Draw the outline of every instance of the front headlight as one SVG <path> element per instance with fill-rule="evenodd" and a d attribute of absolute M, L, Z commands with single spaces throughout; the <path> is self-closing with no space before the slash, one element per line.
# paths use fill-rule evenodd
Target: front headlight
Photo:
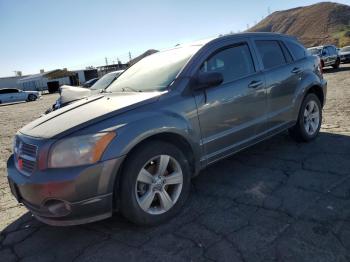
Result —
<path fill-rule="evenodd" d="M 48 168 L 58 168 L 78 166 L 82 165 L 91 164 L 95 163 L 99 161 L 103 153 L 109 144 L 116 135 L 114 132 L 109 132 L 107 133 L 101 133 L 90 135 L 79 136 L 65 139 L 59 141 L 54 144 L 50 150 L 48 161 Z"/>

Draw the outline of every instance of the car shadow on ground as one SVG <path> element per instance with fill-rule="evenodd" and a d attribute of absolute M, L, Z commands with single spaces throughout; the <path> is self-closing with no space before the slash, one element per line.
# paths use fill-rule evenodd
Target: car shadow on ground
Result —
<path fill-rule="evenodd" d="M 318 138 L 310 143 L 296 143 L 285 133 L 277 136 L 210 166 L 193 179 L 191 194 L 180 214 L 166 223 L 156 227 L 139 227 L 130 223 L 118 214 L 109 219 L 85 225 L 66 227 L 56 227 L 44 225 L 28 213 L 19 218 L 1 232 L 0 261 L 2 251 L 19 259 L 69 261 L 109 261 L 113 258 L 123 261 L 128 260 L 159 261 L 220 260 L 224 258 L 234 261 L 254 261 L 274 258 L 291 261 L 316 261 L 324 259 L 329 261 L 334 257 L 345 260 L 349 259 L 350 237 L 350 136 L 322 132 Z"/>

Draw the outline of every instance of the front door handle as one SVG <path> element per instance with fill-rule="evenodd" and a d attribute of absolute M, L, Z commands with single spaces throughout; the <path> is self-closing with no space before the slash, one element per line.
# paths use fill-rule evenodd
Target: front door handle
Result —
<path fill-rule="evenodd" d="M 301 73 L 302 71 L 302 69 L 297 67 L 293 68 L 293 70 L 291 72 L 295 74 Z"/>
<path fill-rule="evenodd" d="M 255 81 L 257 80 L 253 81 L 247 86 L 250 88 L 256 88 L 261 86 L 262 84 L 263 86 L 263 81 L 259 80 Z"/>

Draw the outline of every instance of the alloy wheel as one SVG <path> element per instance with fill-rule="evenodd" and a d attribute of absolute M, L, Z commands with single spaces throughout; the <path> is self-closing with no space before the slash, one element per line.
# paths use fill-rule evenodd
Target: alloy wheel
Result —
<path fill-rule="evenodd" d="M 312 100 L 307 103 L 307 104 L 304 111 L 304 127 L 307 134 L 311 136 L 315 134 L 318 130 L 320 122 L 320 110 L 316 102 Z"/>
<path fill-rule="evenodd" d="M 148 160 L 141 170 L 140 170 L 136 180 L 135 191 L 137 201 L 142 210 L 149 214 L 156 215 L 165 213 L 175 205 L 180 196 L 183 184 L 183 173 L 180 165 L 176 160 L 176 159 L 168 155 L 160 155 Z"/>

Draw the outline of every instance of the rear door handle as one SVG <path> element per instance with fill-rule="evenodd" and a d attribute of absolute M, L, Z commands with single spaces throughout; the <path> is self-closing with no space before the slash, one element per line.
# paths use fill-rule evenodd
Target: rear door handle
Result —
<path fill-rule="evenodd" d="M 302 69 L 297 67 L 293 68 L 293 70 L 291 72 L 295 74 L 301 73 L 302 71 Z"/>
<path fill-rule="evenodd" d="M 259 80 L 255 81 L 257 80 L 253 81 L 247 86 L 250 88 L 256 88 L 261 86 L 262 84 L 263 86 L 263 81 Z"/>

